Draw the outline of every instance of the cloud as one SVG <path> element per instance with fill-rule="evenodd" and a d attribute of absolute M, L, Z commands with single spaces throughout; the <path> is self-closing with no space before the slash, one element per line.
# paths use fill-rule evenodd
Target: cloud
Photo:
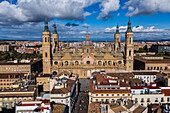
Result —
<path fill-rule="evenodd" d="M 161 12 L 165 13 L 166 12 L 170 12 L 170 1 L 168 0 L 129 0 L 128 3 L 127 1 L 123 7 L 123 9 L 128 8 L 128 13 L 127 11 L 126 16 L 131 16 L 146 15 L 150 15 L 158 13 L 156 12 Z"/>
<path fill-rule="evenodd" d="M 91 26 L 86 23 L 81 26 L 83 27 L 89 27 Z"/>
<path fill-rule="evenodd" d="M 136 26 L 132 28 L 132 31 L 138 33 L 136 32 L 140 33 L 138 32 L 147 33 L 152 33 L 150 32 L 154 33 L 159 32 L 157 33 L 162 32 L 166 31 L 164 29 L 160 29 L 154 26 L 149 27 L 145 27 L 138 25 L 140 26 Z M 103 31 L 108 32 L 115 32 L 117 28 L 115 27 L 111 27 L 113 28 L 107 28 Z M 119 29 L 119 31 L 124 33 L 125 31 L 126 33 L 127 27 L 128 26 L 120 26 Z"/>
<path fill-rule="evenodd" d="M 30 23 L 27 23 L 22 25 L 8 26 L 0 27 L 0 39 L 17 40 L 42 40 L 42 33 L 44 26 L 43 24 L 39 23 L 34 24 Z M 134 40 L 139 40 L 164 39 L 170 39 L 170 29 L 160 29 L 156 27 L 152 26 L 148 27 L 138 26 L 136 26 L 132 28 L 134 33 Z M 63 23 L 61 23 L 57 22 L 57 31 L 59 35 L 59 40 L 64 41 L 83 41 L 85 38 L 85 34 L 87 33 L 86 29 L 83 28 L 79 26 L 80 27 L 68 27 Z M 109 28 L 91 29 L 88 30 L 88 31 L 90 35 L 90 39 L 93 40 L 97 41 L 102 40 L 102 41 L 107 40 L 113 41 L 114 39 L 114 34 L 116 30 L 116 25 L 115 27 Z M 125 40 L 125 33 L 127 29 L 127 26 L 120 26 L 119 29 L 120 27 L 121 40 Z M 49 24 L 49 28 L 52 34 L 54 28 L 52 27 L 54 22 L 50 20 Z M 83 26 L 89 26 L 88 24 L 84 24 Z"/>
<path fill-rule="evenodd" d="M 118 10 L 120 6 L 119 2 L 121 1 L 117 0 L 103 0 L 100 6 L 102 7 L 101 11 L 98 17 L 97 18 L 99 19 L 106 20 L 113 17 L 113 14 L 110 12 L 115 11 L 117 11 Z"/>
<path fill-rule="evenodd" d="M 100 12 L 99 18 L 104 19 L 104 18 L 107 19 L 113 17 L 112 15 L 111 17 L 110 11 L 116 11 L 119 7 L 119 0 L 17 0 L 17 2 L 16 4 L 12 4 L 7 1 L 4 1 L 0 2 L 0 25 L 2 26 L 15 25 L 19 25 L 28 22 L 39 22 L 43 21 L 46 16 L 51 20 L 54 18 L 56 18 L 62 20 L 76 20 L 83 21 L 86 17 L 91 15 L 96 12 L 84 12 L 84 8 L 86 8 L 92 5 L 93 4 L 99 3 L 102 9 L 101 10 L 101 14 Z"/>

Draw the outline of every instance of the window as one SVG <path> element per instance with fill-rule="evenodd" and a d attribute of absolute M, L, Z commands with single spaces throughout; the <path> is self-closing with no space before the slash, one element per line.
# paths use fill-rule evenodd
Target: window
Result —
<path fill-rule="evenodd" d="M 148 69 L 149 71 L 149 66 Z"/>
<path fill-rule="evenodd" d="M 154 67 L 151 67 L 151 71 L 153 68 Z"/>
<path fill-rule="evenodd" d="M 90 61 L 87 61 L 87 64 L 90 64 Z"/>
<path fill-rule="evenodd" d="M 147 102 L 150 102 L 150 98 L 147 98 Z"/>
<path fill-rule="evenodd" d="M 157 67 L 157 70 L 159 70 L 159 67 Z"/>
<path fill-rule="evenodd" d="M 89 50 L 87 48 L 87 53 L 89 53 Z"/>
<path fill-rule="evenodd" d="M 7 101 L 7 98 L 4 98 L 4 101 Z"/>
<path fill-rule="evenodd" d="M 58 62 L 56 61 L 53 63 L 56 65 L 58 65 Z"/>
<path fill-rule="evenodd" d="M 47 57 L 47 51 L 45 54 L 45 57 Z"/>
<path fill-rule="evenodd" d="M 98 102 L 98 99 L 96 99 L 96 102 Z"/>
<path fill-rule="evenodd" d="M 111 95 L 114 96 L 114 94 Z"/>
<path fill-rule="evenodd" d="M 162 67 L 160 67 L 160 70 L 162 70 Z"/>
<path fill-rule="evenodd" d="M 46 36 L 45 38 L 45 42 L 47 42 Z"/>
<path fill-rule="evenodd" d="M 61 103 L 63 103 L 63 100 L 61 100 Z"/>
<path fill-rule="evenodd" d="M 98 96 L 98 94 L 95 95 Z"/>
<path fill-rule="evenodd" d="M 68 61 L 65 61 L 65 65 L 68 65 Z"/>
<path fill-rule="evenodd" d="M 156 67 L 154 67 L 154 70 L 156 70 Z"/>
<path fill-rule="evenodd" d="M 118 64 L 122 64 L 122 61 L 118 61 Z"/>
<path fill-rule="evenodd" d="M 60 95 L 63 96 L 63 94 Z"/>
<path fill-rule="evenodd" d="M 103 63 L 100 61 L 98 61 L 98 64 L 101 65 Z"/>
<path fill-rule="evenodd" d="M 129 50 L 129 56 L 131 56 L 131 50 Z"/>
<path fill-rule="evenodd" d="M 80 63 L 77 61 L 75 61 L 75 64 L 78 65 Z"/>
<path fill-rule="evenodd" d="M 169 100 L 169 96 L 167 99 L 167 102 L 169 102 L 170 98 Z"/>

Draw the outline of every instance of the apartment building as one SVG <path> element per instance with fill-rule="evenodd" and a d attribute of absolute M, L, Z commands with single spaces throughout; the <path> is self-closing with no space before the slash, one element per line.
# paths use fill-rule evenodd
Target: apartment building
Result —
<path fill-rule="evenodd" d="M 50 94 L 50 102 L 59 103 L 66 105 L 69 107 L 69 113 L 71 113 L 74 105 L 75 104 L 75 100 L 77 97 L 78 93 L 77 89 L 78 91 L 78 76 L 74 75 L 70 73 L 71 74 L 66 74 L 66 71 L 64 74 L 64 72 L 60 74 L 52 81 L 55 83 L 52 83 L 52 88 Z M 67 73 L 69 73 L 68 71 Z"/>
<path fill-rule="evenodd" d="M 20 61 L 14 60 L 16 61 L 4 61 L 0 62 L 0 73 L 27 73 L 31 74 L 35 72 L 38 72 L 42 70 L 42 61 L 41 59 L 31 60 L 24 60 L 24 59 Z"/>

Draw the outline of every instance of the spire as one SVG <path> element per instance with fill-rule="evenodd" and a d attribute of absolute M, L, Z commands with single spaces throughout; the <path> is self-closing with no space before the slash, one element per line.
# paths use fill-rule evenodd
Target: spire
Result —
<path fill-rule="evenodd" d="M 47 17 L 45 18 L 45 22 L 44 31 L 42 32 L 49 32 L 48 25 Z"/>
<path fill-rule="evenodd" d="M 129 20 L 128 25 L 127 32 L 132 32 L 131 25 L 130 17 L 129 15 Z"/>
<path fill-rule="evenodd" d="M 53 34 L 57 34 L 56 25 L 55 23 L 54 25 L 53 28 L 54 26 L 54 30 Z"/>
<path fill-rule="evenodd" d="M 119 27 L 117 22 L 117 27 L 115 35 L 116 34 L 120 34 L 119 31 Z"/>

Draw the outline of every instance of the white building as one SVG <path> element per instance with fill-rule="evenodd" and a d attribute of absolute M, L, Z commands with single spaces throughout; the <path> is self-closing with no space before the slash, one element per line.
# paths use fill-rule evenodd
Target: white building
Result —
<path fill-rule="evenodd" d="M 15 113 L 29 113 L 27 112 L 32 113 L 51 113 L 51 108 L 50 103 L 46 103 L 42 101 L 24 101 L 26 102 L 21 102 L 17 105 L 16 105 L 15 109 Z"/>

